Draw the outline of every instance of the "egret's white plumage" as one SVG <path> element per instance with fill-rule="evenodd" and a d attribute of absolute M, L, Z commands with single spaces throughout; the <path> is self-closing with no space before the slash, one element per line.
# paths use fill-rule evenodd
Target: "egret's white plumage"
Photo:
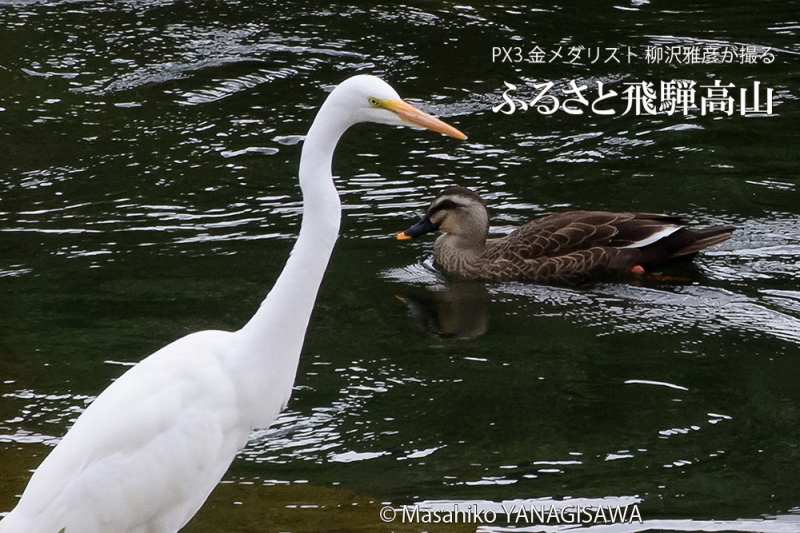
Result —
<path fill-rule="evenodd" d="M 252 429 L 268 426 L 289 400 L 305 333 L 317 292 L 339 231 L 341 208 L 330 170 L 334 149 L 341 135 L 353 124 L 364 122 L 422 126 L 462 139 L 462 133 L 402 102 L 391 87 L 374 76 L 359 75 L 346 80 L 332 91 L 319 111 L 304 142 L 299 171 L 304 207 L 301 232 L 281 275 L 251 320 L 237 332 L 207 331 L 190 334 L 158 350 L 125 373 L 96 398 L 34 474 L 17 507 L 0 522 L 0 533 L 169 533 L 181 529 L 199 509 L 245 443 Z"/>

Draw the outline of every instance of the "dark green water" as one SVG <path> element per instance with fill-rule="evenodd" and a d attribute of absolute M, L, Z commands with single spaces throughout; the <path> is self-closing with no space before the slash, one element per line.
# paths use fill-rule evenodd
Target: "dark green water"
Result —
<path fill-rule="evenodd" d="M 800 179 L 799 175 L 800 2 L 578 2 L 525 6 L 438 2 L 339 5 L 281 2 L 187 3 L 131 0 L 118 2 L 0 3 L 0 511 L 10 510 L 33 469 L 86 404 L 128 365 L 178 337 L 198 329 L 237 329 L 255 309 L 281 269 L 298 229 L 301 204 L 296 175 L 302 137 L 327 90 L 352 73 L 375 73 L 470 135 L 466 143 L 408 130 L 362 125 L 345 136 L 334 165 L 345 210 L 341 235 L 310 326 L 292 401 L 273 429 L 256 434 L 188 531 L 379 531 L 378 504 L 444 500 L 463 502 L 578 498 L 621 503 L 639 502 L 645 520 L 671 520 L 676 529 L 698 530 L 693 520 L 716 521 L 715 530 L 800 531 Z M 565 208 L 662 211 L 686 216 L 696 223 L 738 226 L 733 240 L 670 272 L 678 281 L 599 285 L 574 289 L 518 285 L 448 285 L 423 266 L 431 240 L 402 244 L 392 241 L 439 188 L 456 183 L 476 188 L 489 200 L 497 232 L 544 211 Z M 505 80 L 523 85 L 532 79 L 610 84 L 675 77 L 749 85 L 754 79 L 775 90 L 774 117 L 610 117 L 491 113 Z M 703 42 L 773 47 L 772 65 L 657 66 L 637 61 L 630 65 L 492 65 L 491 45 L 643 46 Z"/>

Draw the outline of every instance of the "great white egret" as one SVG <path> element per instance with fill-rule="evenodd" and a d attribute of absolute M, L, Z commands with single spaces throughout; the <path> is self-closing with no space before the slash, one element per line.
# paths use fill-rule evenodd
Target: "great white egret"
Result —
<path fill-rule="evenodd" d="M 15 509 L 0 522 L 0 533 L 172 533 L 183 527 L 200 508 L 255 428 L 269 426 L 290 398 L 304 336 L 319 287 L 339 232 L 341 208 L 331 171 L 333 152 L 342 134 L 355 123 L 370 122 L 426 128 L 459 139 L 467 138 L 460 131 L 404 102 L 388 84 L 373 76 L 359 74 L 344 81 L 331 92 L 319 111 L 305 139 L 300 160 L 299 179 L 303 197 L 303 216 L 299 236 L 281 274 L 253 317 L 239 331 L 201 331 L 176 340 L 135 365 L 101 393 L 36 470 Z"/>

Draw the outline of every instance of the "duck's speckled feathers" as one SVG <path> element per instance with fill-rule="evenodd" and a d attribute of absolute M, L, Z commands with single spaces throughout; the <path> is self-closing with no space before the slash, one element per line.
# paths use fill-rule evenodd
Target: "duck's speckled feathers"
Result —
<path fill-rule="evenodd" d="M 604 274 L 628 273 L 633 266 L 656 264 L 678 256 L 694 253 L 701 249 L 729 238 L 734 228 L 720 227 L 692 230 L 683 227 L 684 221 L 679 217 L 650 213 L 621 213 L 590 211 L 570 211 L 543 216 L 520 227 L 505 237 L 487 240 L 484 252 L 473 261 L 458 260 L 459 270 L 453 271 L 453 258 L 448 257 L 450 251 L 443 247 L 438 250 L 436 261 L 446 270 L 461 277 L 489 280 L 514 280 L 552 283 L 580 281 L 598 277 Z"/>
<path fill-rule="evenodd" d="M 502 238 L 488 240 L 486 258 L 492 259 L 509 256 L 525 259 L 551 257 L 600 246 L 607 247 L 627 247 L 632 246 L 672 229 L 676 230 L 685 223 L 681 218 L 666 215 L 646 213 L 620 213 L 593 211 L 571 211 L 547 215 L 529 222 Z"/>

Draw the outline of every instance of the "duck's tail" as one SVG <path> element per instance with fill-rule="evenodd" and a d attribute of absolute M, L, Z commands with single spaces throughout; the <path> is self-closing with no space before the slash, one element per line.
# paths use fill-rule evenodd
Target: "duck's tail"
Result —
<path fill-rule="evenodd" d="M 690 256 L 702 250 L 730 239 L 735 229 L 733 226 L 714 226 L 705 228 L 695 229 L 683 228 L 665 238 L 645 247 L 642 251 L 646 263 L 658 263 L 678 258 Z"/>

